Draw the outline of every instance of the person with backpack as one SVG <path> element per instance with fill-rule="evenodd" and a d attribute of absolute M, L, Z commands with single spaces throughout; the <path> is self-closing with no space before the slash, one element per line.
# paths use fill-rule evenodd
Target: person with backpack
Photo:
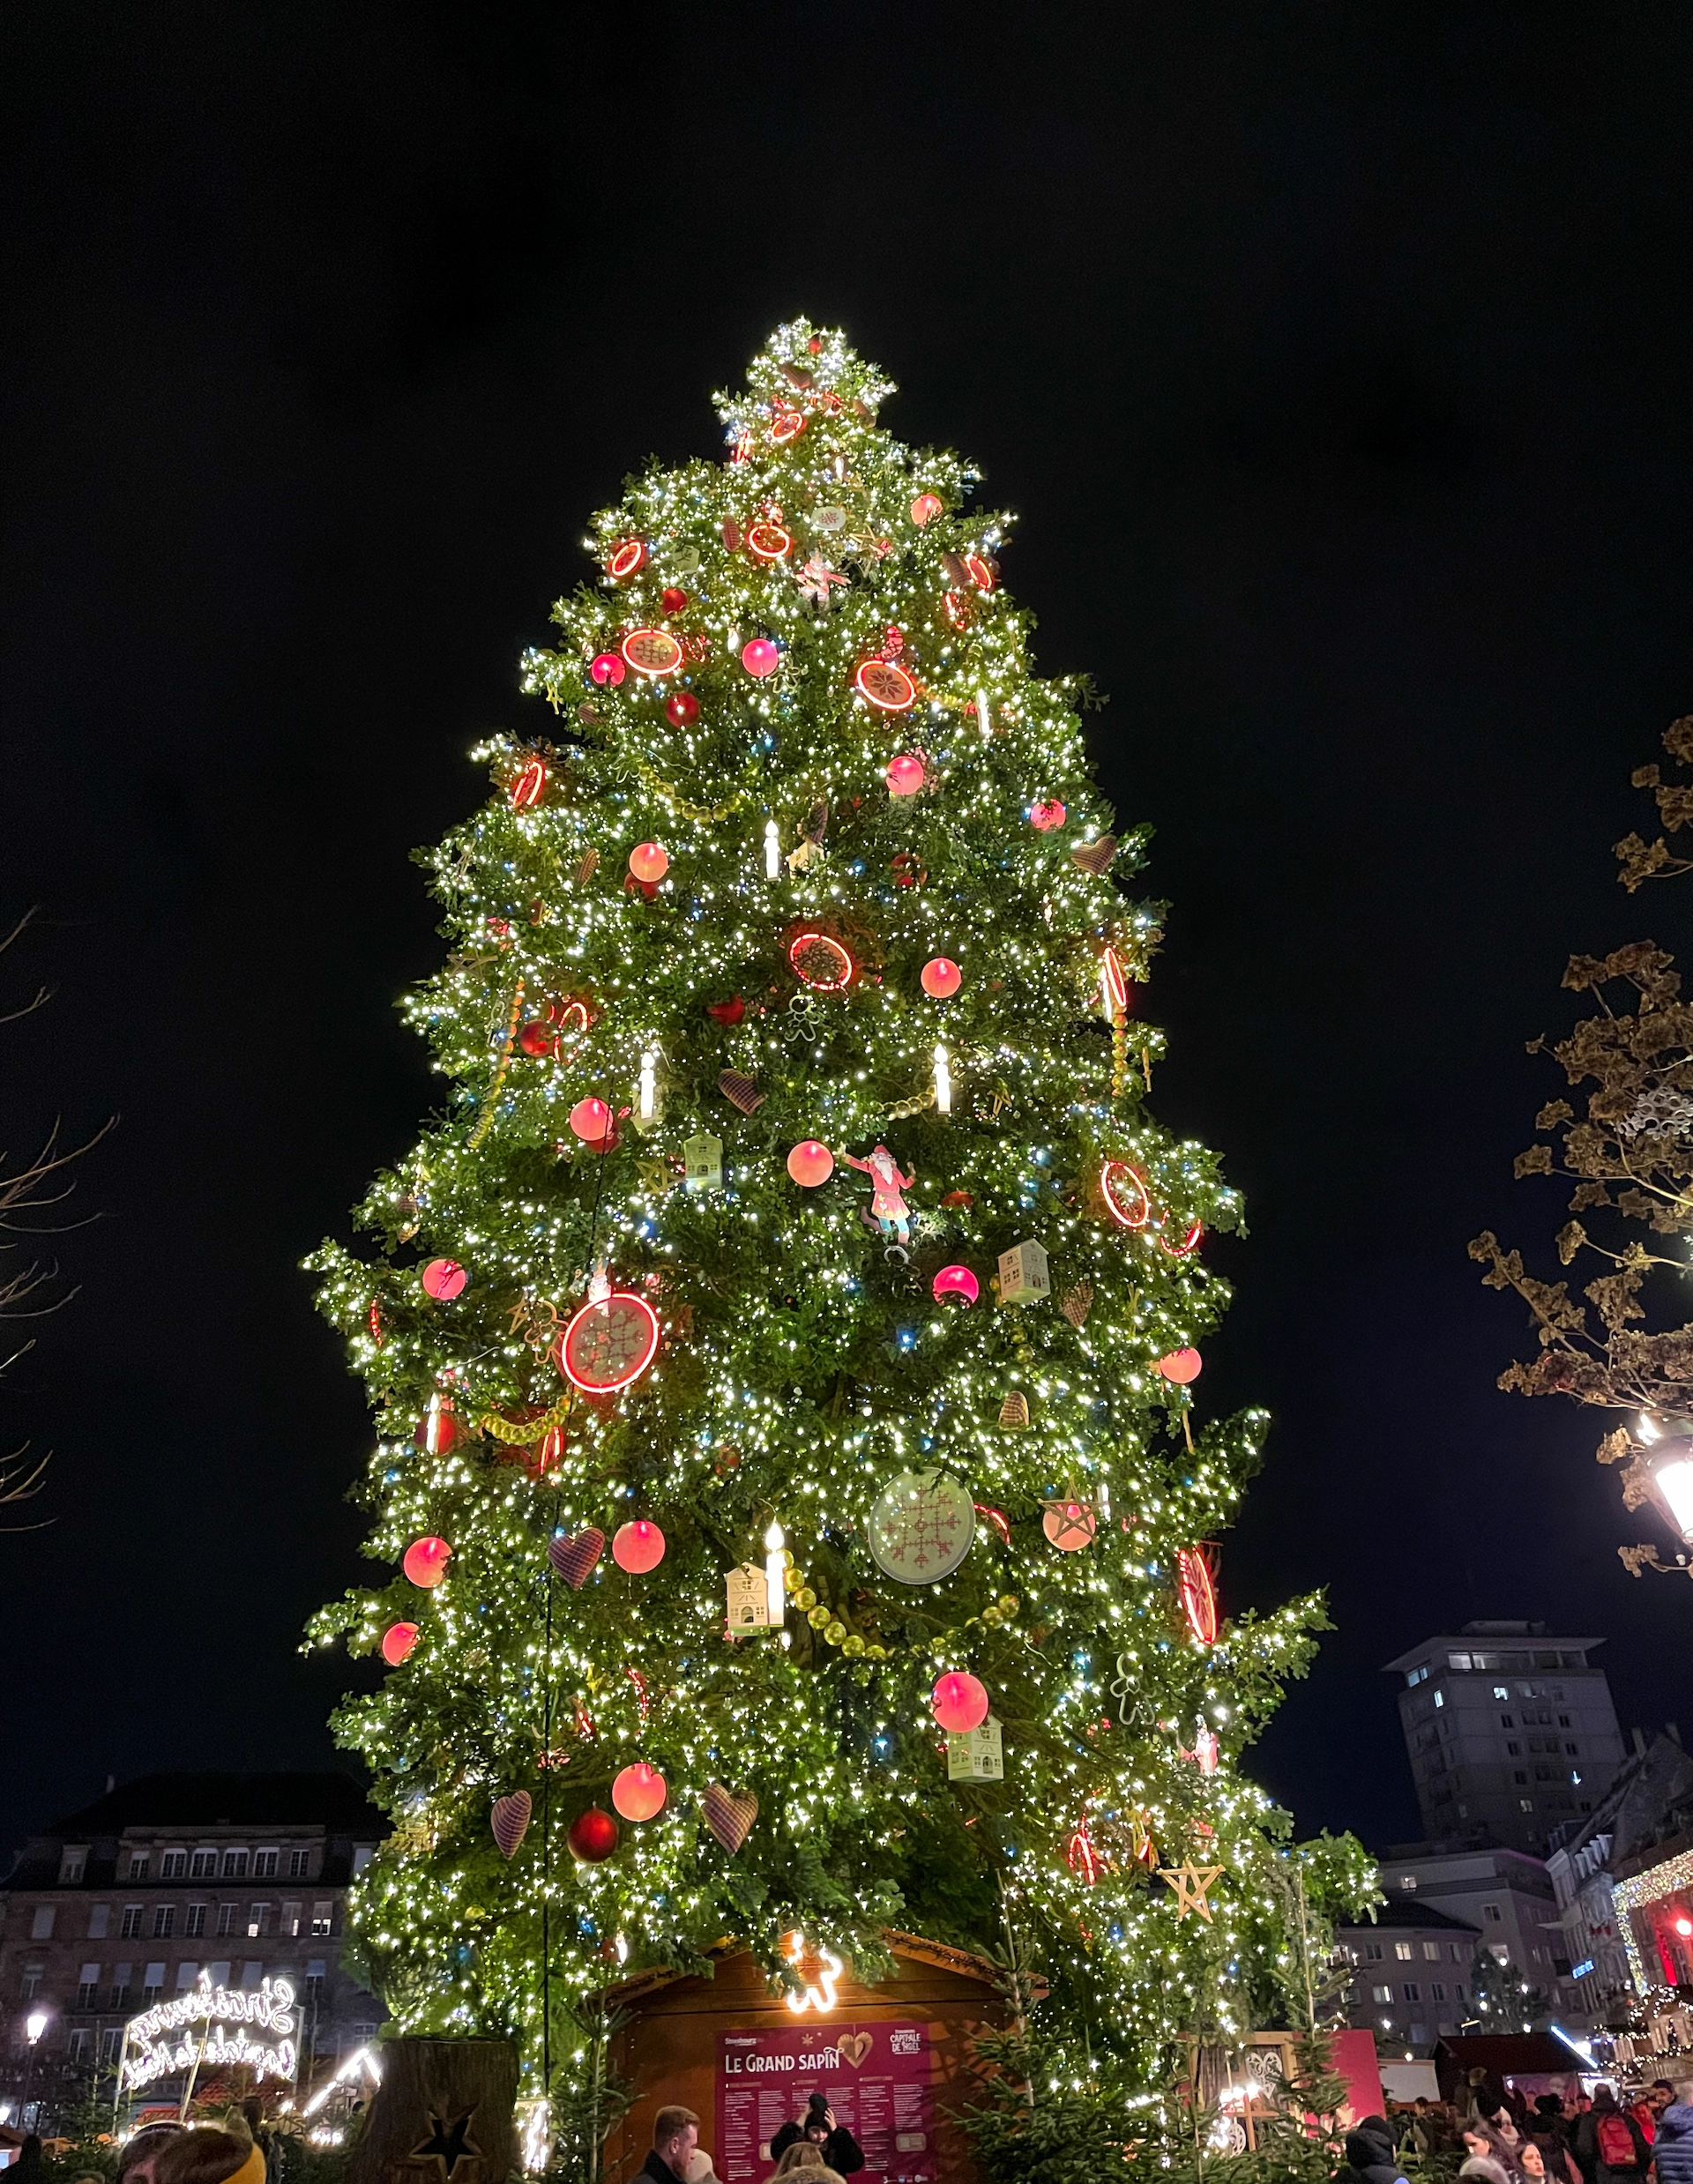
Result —
<path fill-rule="evenodd" d="M 1592 2108 L 1577 2125 L 1575 2150 L 1585 2174 L 1592 2178 L 1592 2184 L 1631 2184 L 1645 2176 L 1651 2152 L 1635 2117 L 1621 2108 L 1610 2086 L 1601 2083 L 1595 2091 Z"/>

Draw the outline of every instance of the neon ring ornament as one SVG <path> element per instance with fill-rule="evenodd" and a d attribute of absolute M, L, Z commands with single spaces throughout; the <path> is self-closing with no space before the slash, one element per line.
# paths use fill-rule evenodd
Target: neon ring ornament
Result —
<path fill-rule="evenodd" d="M 854 688 L 874 707 L 887 713 L 906 712 L 915 702 L 916 688 L 910 676 L 895 663 L 874 658 L 861 663 L 854 676 Z"/>
<path fill-rule="evenodd" d="M 802 412 L 796 409 L 785 409 L 779 412 L 771 428 L 770 439 L 778 445 L 788 444 L 804 431 L 807 421 Z"/>
<path fill-rule="evenodd" d="M 1190 1255 L 1201 1242 L 1204 1233 L 1202 1222 L 1196 1219 L 1189 1228 L 1182 1241 L 1178 1244 L 1172 1244 L 1161 1234 L 1158 1239 L 1160 1250 L 1171 1259 L 1179 1259 Z"/>
<path fill-rule="evenodd" d="M 973 585 L 983 593 L 991 593 L 995 587 L 995 577 L 986 560 L 981 556 L 973 553 L 966 553 L 962 557 L 965 567 Z"/>
<path fill-rule="evenodd" d="M 849 986 L 856 972 L 856 963 L 846 946 L 831 935 L 811 928 L 795 935 L 787 952 L 791 967 L 803 984 L 817 991 L 839 991 Z"/>
<path fill-rule="evenodd" d="M 650 678 L 672 675 L 681 667 L 684 652 L 679 641 L 668 631 L 645 628 L 630 632 L 620 647 L 623 659 L 638 673 Z"/>
<path fill-rule="evenodd" d="M 747 531 L 745 540 L 746 550 L 756 558 L 768 563 L 780 560 L 788 554 L 793 545 L 792 536 L 779 525 L 767 521 L 753 524 Z"/>
<path fill-rule="evenodd" d="M 1179 1549 L 1176 1558 L 1180 1598 L 1190 1629 L 1197 1644 L 1208 1647 L 1215 1642 L 1219 1625 L 1214 1579 L 1206 1549 Z"/>
<path fill-rule="evenodd" d="M 575 1313 L 554 1347 L 554 1363 L 576 1388 L 589 1395 L 611 1395 L 632 1384 L 650 1367 L 660 1347 L 660 1331 L 657 1316 L 644 1298 L 631 1293 L 611 1290 L 600 1299 L 592 1298 Z"/>
<path fill-rule="evenodd" d="M 608 573 L 614 581 L 624 582 L 635 576 L 646 563 L 649 556 L 646 542 L 640 538 L 630 538 L 622 541 L 614 548 L 607 564 Z"/>
<path fill-rule="evenodd" d="M 1131 1231 L 1144 1227 L 1151 1215 L 1151 1202 L 1145 1185 L 1137 1172 L 1126 1161 L 1107 1160 L 1102 1166 L 1100 1177 L 1100 1193 L 1108 1213 L 1119 1226 Z"/>

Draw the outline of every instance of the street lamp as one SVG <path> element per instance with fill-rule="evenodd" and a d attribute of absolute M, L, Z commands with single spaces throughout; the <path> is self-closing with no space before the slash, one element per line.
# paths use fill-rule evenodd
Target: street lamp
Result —
<path fill-rule="evenodd" d="M 1693 1545 L 1693 1427 L 1679 1420 L 1672 1427 L 1646 1413 L 1637 1421 L 1637 1437 L 1645 1446 L 1644 1463 L 1654 1497 L 1683 1542 Z"/>
<path fill-rule="evenodd" d="M 26 2065 L 22 2094 L 19 2105 L 19 2124 L 27 2128 L 29 2096 L 38 2044 L 49 2021 L 49 2012 L 39 2007 L 30 2012 L 25 2021 L 27 2046 Z"/>

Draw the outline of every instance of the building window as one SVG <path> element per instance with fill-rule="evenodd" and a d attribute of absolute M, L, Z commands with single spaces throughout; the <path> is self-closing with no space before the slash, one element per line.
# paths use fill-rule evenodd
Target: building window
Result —
<path fill-rule="evenodd" d="M 1431 1985 L 1431 1998 L 1436 2002 L 1443 2002 L 1445 1999 L 1445 1989 L 1443 1985 L 1436 1983 Z"/>
<path fill-rule="evenodd" d="M 252 1869 L 254 1878 L 276 1877 L 278 1871 L 279 1852 L 273 1848 L 262 1848 L 255 1851 Z"/>
<path fill-rule="evenodd" d="M 1418 1984 L 1407 1982 L 1403 1985 L 1401 1991 L 1403 1999 L 1408 2002 L 1415 2002 L 1420 2001 L 1420 1989 Z"/>
<path fill-rule="evenodd" d="M 145 1969 L 143 1986 L 144 2005 L 151 2005 L 158 2001 L 163 1990 L 165 1966 L 162 1962 L 148 1963 Z"/>
<path fill-rule="evenodd" d="M 1500 1717 L 1500 1724 L 1503 1729 L 1509 1731 L 1512 1730 L 1516 1726 L 1514 1716 L 1508 1713 L 1503 1713 Z"/>
<path fill-rule="evenodd" d="M 1451 1652 L 1448 1656 L 1449 1665 L 1452 1669 L 1466 1673 L 1471 1669 L 1474 1657 L 1470 1652 Z"/>
<path fill-rule="evenodd" d="M 189 1904 L 185 1913 L 184 1935 L 188 1938 L 198 1938 L 205 1934 L 208 1906 L 202 1903 Z"/>
<path fill-rule="evenodd" d="M 357 1878 L 366 1870 L 375 1855 L 376 1848 L 375 1845 L 361 1845 L 354 1847 L 352 1868 L 353 1877 Z"/>
<path fill-rule="evenodd" d="M 1422 1955 L 1425 1961 L 1436 1962 L 1440 1961 L 1440 1944 L 1436 1942 L 1425 1942 L 1422 1945 Z"/>
<path fill-rule="evenodd" d="M 1406 1679 L 1407 1687 L 1413 1687 L 1427 1679 L 1428 1673 L 1428 1666 L 1425 1664 L 1407 1673 Z"/>
<path fill-rule="evenodd" d="M 1514 1740 L 1507 1740 L 1506 1747 L 1507 1755 L 1513 1757 L 1521 1755 L 1521 1745 L 1519 1741 Z"/>
<path fill-rule="evenodd" d="M 263 1902 L 250 1904 L 247 1931 L 250 1938 L 256 1938 L 271 1933 L 271 1904 Z"/>
<path fill-rule="evenodd" d="M 1502 1914 L 1500 1906 L 1496 1904 L 1485 1904 L 1481 1906 L 1484 1924 L 1496 1924 L 1502 1922 Z"/>
<path fill-rule="evenodd" d="M 1443 1708 L 1444 1700 L 1443 1691 L 1436 1689 L 1433 1696 L 1436 1708 Z"/>
<path fill-rule="evenodd" d="M 1460 1983 L 1454 1983 L 1453 1992 L 1455 1999 L 1461 2002 L 1466 2000 L 1466 1990 L 1464 1985 Z"/>
<path fill-rule="evenodd" d="M 326 1976 L 326 1960 L 314 1959 L 307 1962 L 305 1978 L 305 1991 L 308 1997 L 317 2000 L 322 1997 Z"/>
<path fill-rule="evenodd" d="M 285 1901 L 282 1906 L 280 1931 L 285 1936 L 298 1937 L 301 1930 L 302 1904 L 297 1901 Z"/>
<path fill-rule="evenodd" d="M 1560 1712 L 1557 1718 L 1559 1726 L 1566 1729 L 1572 1726 L 1572 1717 L 1567 1713 Z"/>
<path fill-rule="evenodd" d="M 128 2009 L 131 2001 L 131 1983 L 133 1967 L 128 1963 L 121 1963 L 115 1967 L 113 1983 L 109 1992 L 108 2007 L 116 2011 Z"/>
<path fill-rule="evenodd" d="M 190 1960 L 178 1963 L 176 1976 L 176 1989 L 179 1994 L 184 1993 L 195 1985 L 199 1967 L 197 1962 Z"/>
<path fill-rule="evenodd" d="M 1568 1756 L 1578 1756 L 1579 1753 L 1577 1742 L 1571 1740 L 1566 1740 L 1563 1750 Z"/>
<path fill-rule="evenodd" d="M 124 1907 L 121 1926 L 121 1934 L 123 1938 L 137 1938 L 142 1934 L 143 1905 L 132 1904 Z"/>
<path fill-rule="evenodd" d="M 72 2063 L 81 2063 L 86 2057 L 89 2035 L 86 2028 L 78 2027 L 71 2030 L 68 2037 L 66 2047 L 67 2060 Z"/>
<path fill-rule="evenodd" d="M 245 1960 L 242 1968 L 242 1986 L 249 1990 L 257 1989 L 260 1985 L 263 1976 L 263 1963 L 258 1960 Z"/>
<path fill-rule="evenodd" d="M 187 1876 L 187 1852 L 185 1849 L 168 1849 L 162 1853 L 160 1866 L 160 1877 L 164 1880 L 182 1879 Z"/>
<path fill-rule="evenodd" d="M 1513 1770 L 1513 1782 L 1518 1785 L 1525 1785 L 1528 1780 L 1528 1776 L 1526 1770 Z"/>
<path fill-rule="evenodd" d="M 235 1933 L 238 1907 L 235 1903 L 225 1902 L 220 1904 L 217 1923 L 217 1932 L 220 1936 L 227 1937 Z"/>
<path fill-rule="evenodd" d="M 1533 1800 L 1527 1798 L 1520 1798 L 1518 1801 L 1518 1809 L 1525 1813 L 1532 1813 L 1534 1809 Z"/>
<path fill-rule="evenodd" d="M 101 2029 L 100 2039 L 100 2053 L 102 2064 L 116 2065 L 121 2053 L 123 2035 L 122 2027 L 111 2026 Z"/>
<path fill-rule="evenodd" d="M 1493 1690 L 1493 1696 L 1495 1701 L 1504 1701 L 1509 1699 L 1509 1688 L 1503 1686 L 1494 1686 Z"/>
<path fill-rule="evenodd" d="M 1403 1893 L 1415 1893 L 1418 1884 L 1417 1876 L 1413 1874 L 1400 1875 L 1399 1886 Z"/>
<path fill-rule="evenodd" d="M 1384 2002 L 1391 2003 L 1393 1999 L 1393 1991 L 1391 1986 L 1376 1986 L 1372 1989 L 1373 1999 L 1378 2003 Z"/>
<path fill-rule="evenodd" d="M 289 1877 L 297 1879 L 310 1877 L 310 1852 L 309 1848 L 297 1848 L 289 1851 Z"/>
<path fill-rule="evenodd" d="M 129 1878 L 132 1881 L 145 1882 L 149 1876 L 149 1858 L 146 1852 L 132 1852 L 130 1860 Z"/>
<path fill-rule="evenodd" d="M 1465 1957 L 1459 1945 L 1452 1943 L 1450 1947 L 1450 1960 L 1455 1964 L 1459 1964 L 1465 1961 Z"/>
<path fill-rule="evenodd" d="M 1383 1944 L 1376 1942 L 1367 1942 L 1364 1946 L 1364 1955 L 1367 1960 L 1380 1961 L 1383 1955 Z"/>
<path fill-rule="evenodd" d="M 104 1939 L 108 1934 L 110 1905 L 101 1904 L 91 1907 L 88 1928 L 88 1939 Z"/>
<path fill-rule="evenodd" d="M 86 1852 L 86 1847 L 65 1847 L 62 1852 L 58 1877 L 61 1885 L 72 1885 L 81 1882 L 84 1877 Z"/>
<path fill-rule="evenodd" d="M 228 1986 L 232 1966 L 229 1960 L 219 1960 L 210 1963 L 206 1968 L 213 1987 Z"/>
<path fill-rule="evenodd" d="M 217 1877 L 218 1854 L 216 1848 L 202 1847 L 192 1852 L 190 1865 L 190 1878 L 207 1879 Z"/>
<path fill-rule="evenodd" d="M 332 1932 L 333 1901 L 320 1901 L 314 1903 L 311 1927 L 311 1932 L 314 1936 L 327 1936 Z"/>
<path fill-rule="evenodd" d="M 34 1911 L 31 1929 L 31 1938 L 36 1940 L 49 1938 L 53 1935 L 56 1918 L 56 1906 L 48 1905 L 37 1905 Z"/>
<path fill-rule="evenodd" d="M 231 1847 L 224 1850 L 222 1872 L 223 1877 L 241 1879 L 247 1876 L 249 1855 L 247 1849 Z"/>
<path fill-rule="evenodd" d="M 77 2008 L 81 2010 L 89 2010 L 97 2008 L 97 1991 L 99 1986 L 101 1968 L 97 1963 L 82 1964 L 80 1971 Z"/>
<path fill-rule="evenodd" d="M 22 1998 L 26 2001 L 33 2000 L 39 1990 L 43 1973 L 43 1967 L 38 1964 L 24 1967 L 20 1984 Z"/>
<path fill-rule="evenodd" d="M 174 1905 L 160 1905 L 155 1907 L 153 1924 L 153 1938 L 170 1938 L 174 1931 L 175 1909 Z"/>
<path fill-rule="evenodd" d="M 1413 1956 L 1413 1945 L 1408 1942 L 1402 1941 L 1395 1943 L 1394 1951 L 1396 1958 L 1402 1961 L 1410 1961 Z"/>

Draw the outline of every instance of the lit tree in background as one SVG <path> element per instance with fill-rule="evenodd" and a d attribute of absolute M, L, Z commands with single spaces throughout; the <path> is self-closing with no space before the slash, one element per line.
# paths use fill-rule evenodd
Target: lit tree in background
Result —
<path fill-rule="evenodd" d="M 1199 1422 L 1194 1379 L 1227 1298 L 1202 1244 L 1239 1218 L 1212 1153 L 1160 1129 L 1146 1102 L 1160 1039 L 1136 1013 L 1160 914 L 1124 893 L 1145 831 L 1118 833 L 1091 779 L 1078 719 L 1087 686 L 1033 676 L 1028 619 L 1000 582 L 1005 518 L 970 512 L 967 465 L 900 446 L 876 421 L 890 385 L 834 332 L 783 326 L 722 410 L 729 459 L 646 471 L 592 528 L 598 580 L 557 605 L 558 644 L 526 658 L 523 685 L 557 715 L 551 741 L 487 746 L 496 793 L 428 859 L 454 952 L 407 1005 L 454 1090 L 446 1109 L 361 1209 L 369 1256 L 327 1245 L 314 1263 L 378 1412 L 370 1551 L 392 1574 L 321 1616 L 314 1634 L 389 1664 L 336 1726 L 369 1760 L 395 1830 L 359 1887 L 354 1926 L 374 1979 L 406 2031 L 515 2031 L 537 2078 L 572 2048 L 595 1996 L 643 1964 L 694 1964 L 729 1934 L 794 1983 L 842 1958 L 875 1979 L 899 1930 L 982 1949 L 1014 1928 L 1067 2014 L 1144 2074 L 1167 2070 L 1176 2039 L 1300 2018 L 1329 1907 L 1369 1892 L 1355 1844 L 1288 1847 L 1287 1822 L 1235 1763 L 1310 1653 L 1320 1602 L 1219 1621 L 1211 1547 L 1257 1464 L 1264 1415 Z"/>

